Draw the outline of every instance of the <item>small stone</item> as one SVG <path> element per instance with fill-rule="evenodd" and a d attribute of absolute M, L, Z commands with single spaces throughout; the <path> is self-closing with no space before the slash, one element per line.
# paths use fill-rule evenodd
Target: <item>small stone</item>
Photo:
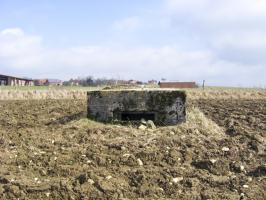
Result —
<path fill-rule="evenodd" d="M 177 178 L 173 178 L 172 182 L 177 183 L 183 180 L 183 177 L 175 177 Z"/>
<path fill-rule="evenodd" d="M 156 127 L 153 121 L 152 120 L 148 120 L 147 123 L 147 127 L 153 129 L 153 130 L 157 128 Z"/>
<path fill-rule="evenodd" d="M 45 193 L 48 198 L 50 195 L 49 191 L 48 193 Z"/>
<path fill-rule="evenodd" d="M 234 179 L 238 177 L 236 175 L 232 175 L 231 178 Z"/>
<path fill-rule="evenodd" d="M 174 135 L 176 134 L 172 131 L 171 130 L 170 135 Z"/>
<path fill-rule="evenodd" d="M 144 129 L 145 131 L 147 127 L 143 125 L 141 125 L 137 128 L 144 131 Z"/>
<path fill-rule="evenodd" d="M 222 151 L 227 152 L 230 150 L 228 147 L 224 147 L 223 146 Z"/>
<path fill-rule="evenodd" d="M 109 176 L 106 177 L 107 180 L 109 180 L 113 177 L 109 175 Z"/>
<path fill-rule="evenodd" d="M 137 161 L 139 165 L 139 166 L 143 166 L 143 163 L 141 159 L 137 159 Z"/>
<path fill-rule="evenodd" d="M 210 161 L 213 165 L 214 164 L 218 161 L 215 159 L 210 159 Z"/>
<path fill-rule="evenodd" d="M 184 135 L 183 135 L 179 138 L 184 139 L 187 137 Z"/>
<path fill-rule="evenodd" d="M 240 167 L 241 172 L 242 171 L 246 170 L 245 169 L 245 168 L 242 164 Z"/>
<path fill-rule="evenodd" d="M 141 121 L 142 124 L 145 125 L 147 124 L 146 120 L 142 118 Z"/>
<path fill-rule="evenodd" d="M 250 176 L 248 179 L 248 182 L 251 182 L 253 180 Z"/>
<path fill-rule="evenodd" d="M 45 170 L 41 170 L 40 173 L 42 176 L 46 176 L 47 174 Z"/>
<path fill-rule="evenodd" d="M 243 185 L 243 188 L 249 188 L 249 186 L 247 185 Z"/>
<path fill-rule="evenodd" d="M 87 163 L 90 164 L 93 162 L 91 160 L 87 160 Z"/>
<path fill-rule="evenodd" d="M 95 183 L 94 180 L 90 179 L 88 179 L 88 183 L 92 185 Z"/>

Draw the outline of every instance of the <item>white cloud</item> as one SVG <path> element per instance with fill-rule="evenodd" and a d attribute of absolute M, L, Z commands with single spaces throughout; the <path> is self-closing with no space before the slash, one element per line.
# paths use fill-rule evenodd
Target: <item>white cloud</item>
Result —
<path fill-rule="evenodd" d="M 206 16 L 226 17 L 228 16 L 233 17 L 238 17 L 242 18 L 246 16 L 250 17 L 259 16 L 266 16 L 265 10 L 266 8 L 266 1 L 262 0 L 215 0 L 217 1 L 209 0 L 166 0 L 166 6 L 170 11 L 175 12 L 186 12 L 190 14 L 194 11 L 193 15 L 199 16 L 200 12 L 204 18 Z"/>
<path fill-rule="evenodd" d="M 251 65 L 245 68 L 241 64 L 220 59 L 214 52 L 206 50 L 181 50 L 169 45 L 151 48 L 143 47 L 136 47 L 132 48 L 126 47 L 98 46 L 82 46 L 60 49 L 45 48 L 40 36 L 30 35 L 20 30 L 21 34 L 13 34 L 13 32 L 3 30 L 0 35 L 0 66 L 10 66 L 8 72 L 19 72 L 25 76 L 30 76 L 42 78 L 47 77 L 52 77 L 64 79 L 80 76 L 93 75 L 100 77 L 104 76 L 109 77 L 118 77 L 128 79 L 133 78 L 145 80 L 155 78 L 158 80 L 163 77 L 172 80 L 195 80 L 200 82 L 202 79 L 206 79 L 209 84 L 220 85 L 236 85 L 240 84 L 245 85 L 257 85 L 266 84 L 262 82 L 266 74 L 261 65 Z M 3 67 L 0 67 L 0 70 L 7 70 Z M 252 72 L 248 69 L 252 67 Z"/>
<path fill-rule="evenodd" d="M 198 38 L 199 43 L 197 47 L 200 45 L 202 49 L 208 49 L 214 52 L 220 60 L 230 61 L 231 62 L 240 63 L 244 66 L 249 64 L 261 66 L 266 64 L 263 52 L 266 52 L 266 38 L 265 40 L 266 30 L 265 24 L 266 20 L 266 1 L 262 0 L 219 0 L 215 1 L 211 0 L 165 0 L 165 17 L 169 17 L 172 23 L 170 29 L 174 29 L 177 27 L 189 34 L 188 38 Z"/>
<path fill-rule="evenodd" d="M 123 31 L 130 31 L 135 30 L 140 27 L 141 24 L 140 19 L 141 18 L 134 16 L 136 17 L 130 17 L 114 22 L 113 26 L 116 30 Z"/>
<path fill-rule="evenodd" d="M 251 31 L 247 32 L 242 32 L 244 33 L 236 32 L 232 32 L 228 33 L 218 34 L 213 38 L 212 43 L 215 47 L 220 48 L 228 48 L 232 47 L 240 49 L 255 50 L 257 49 L 266 48 L 266 39 L 265 34 L 255 31 Z"/>
<path fill-rule="evenodd" d="M 22 30 L 19 28 L 9 28 L 11 29 L 6 29 L 0 32 L 2 33 L 0 33 L 3 37 L 3 35 L 12 36 L 23 36 L 24 34 L 23 30 Z"/>
<path fill-rule="evenodd" d="M 21 29 L 17 28 L 12 28 L 14 29 L 6 29 L 0 32 L 0 53 L 1 63 L 5 63 L 9 65 L 9 66 L 25 68 L 23 67 L 30 67 L 39 62 L 42 50 L 41 41 L 42 43 L 42 38 L 38 36 L 36 36 L 26 35 Z"/>

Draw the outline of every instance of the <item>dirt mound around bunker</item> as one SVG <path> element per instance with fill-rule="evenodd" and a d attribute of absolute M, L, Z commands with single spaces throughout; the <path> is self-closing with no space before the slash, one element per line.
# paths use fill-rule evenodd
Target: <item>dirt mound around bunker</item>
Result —
<path fill-rule="evenodd" d="M 79 100 L 48 100 L 44 101 L 0 101 L 1 112 L 0 117 L 0 199 L 7 199 L 146 199 L 238 199 L 244 194 L 247 199 L 265 199 L 265 153 L 260 147 L 265 145 L 265 137 L 262 133 L 260 128 L 252 128 L 254 137 L 258 137 L 256 141 L 248 134 L 240 132 L 234 138 L 226 132 L 228 127 L 221 124 L 224 118 L 212 118 L 211 113 L 217 104 L 213 103 L 204 108 L 199 102 L 194 102 L 188 109 L 188 116 L 187 123 L 177 126 L 141 130 L 134 126 L 106 125 L 86 119 L 86 102 Z M 217 108 L 217 112 L 223 112 L 221 108 Z M 251 142 L 258 148 L 252 148 Z M 238 109 L 232 105 L 233 111 Z M 201 111 L 205 111 L 205 116 Z"/>

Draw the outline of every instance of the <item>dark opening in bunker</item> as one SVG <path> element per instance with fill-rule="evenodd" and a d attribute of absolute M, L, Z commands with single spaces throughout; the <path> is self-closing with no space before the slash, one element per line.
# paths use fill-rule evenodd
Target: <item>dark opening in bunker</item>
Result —
<path fill-rule="evenodd" d="M 140 121 L 141 119 L 150 120 L 154 121 L 155 119 L 155 113 L 139 112 L 122 112 L 121 115 L 121 120 L 124 121 Z"/>

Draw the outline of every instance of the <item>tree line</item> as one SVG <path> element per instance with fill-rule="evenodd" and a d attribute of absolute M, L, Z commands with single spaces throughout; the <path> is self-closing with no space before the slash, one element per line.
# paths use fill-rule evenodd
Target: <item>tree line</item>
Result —
<path fill-rule="evenodd" d="M 63 85 L 68 86 L 76 86 L 74 85 L 83 86 L 100 86 L 109 85 L 113 85 L 117 84 L 118 80 L 114 79 L 102 78 L 95 78 L 92 76 L 86 76 L 88 77 L 80 78 L 80 77 L 76 79 L 70 79 L 69 81 L 65 81 L 63 84 Z"/>

